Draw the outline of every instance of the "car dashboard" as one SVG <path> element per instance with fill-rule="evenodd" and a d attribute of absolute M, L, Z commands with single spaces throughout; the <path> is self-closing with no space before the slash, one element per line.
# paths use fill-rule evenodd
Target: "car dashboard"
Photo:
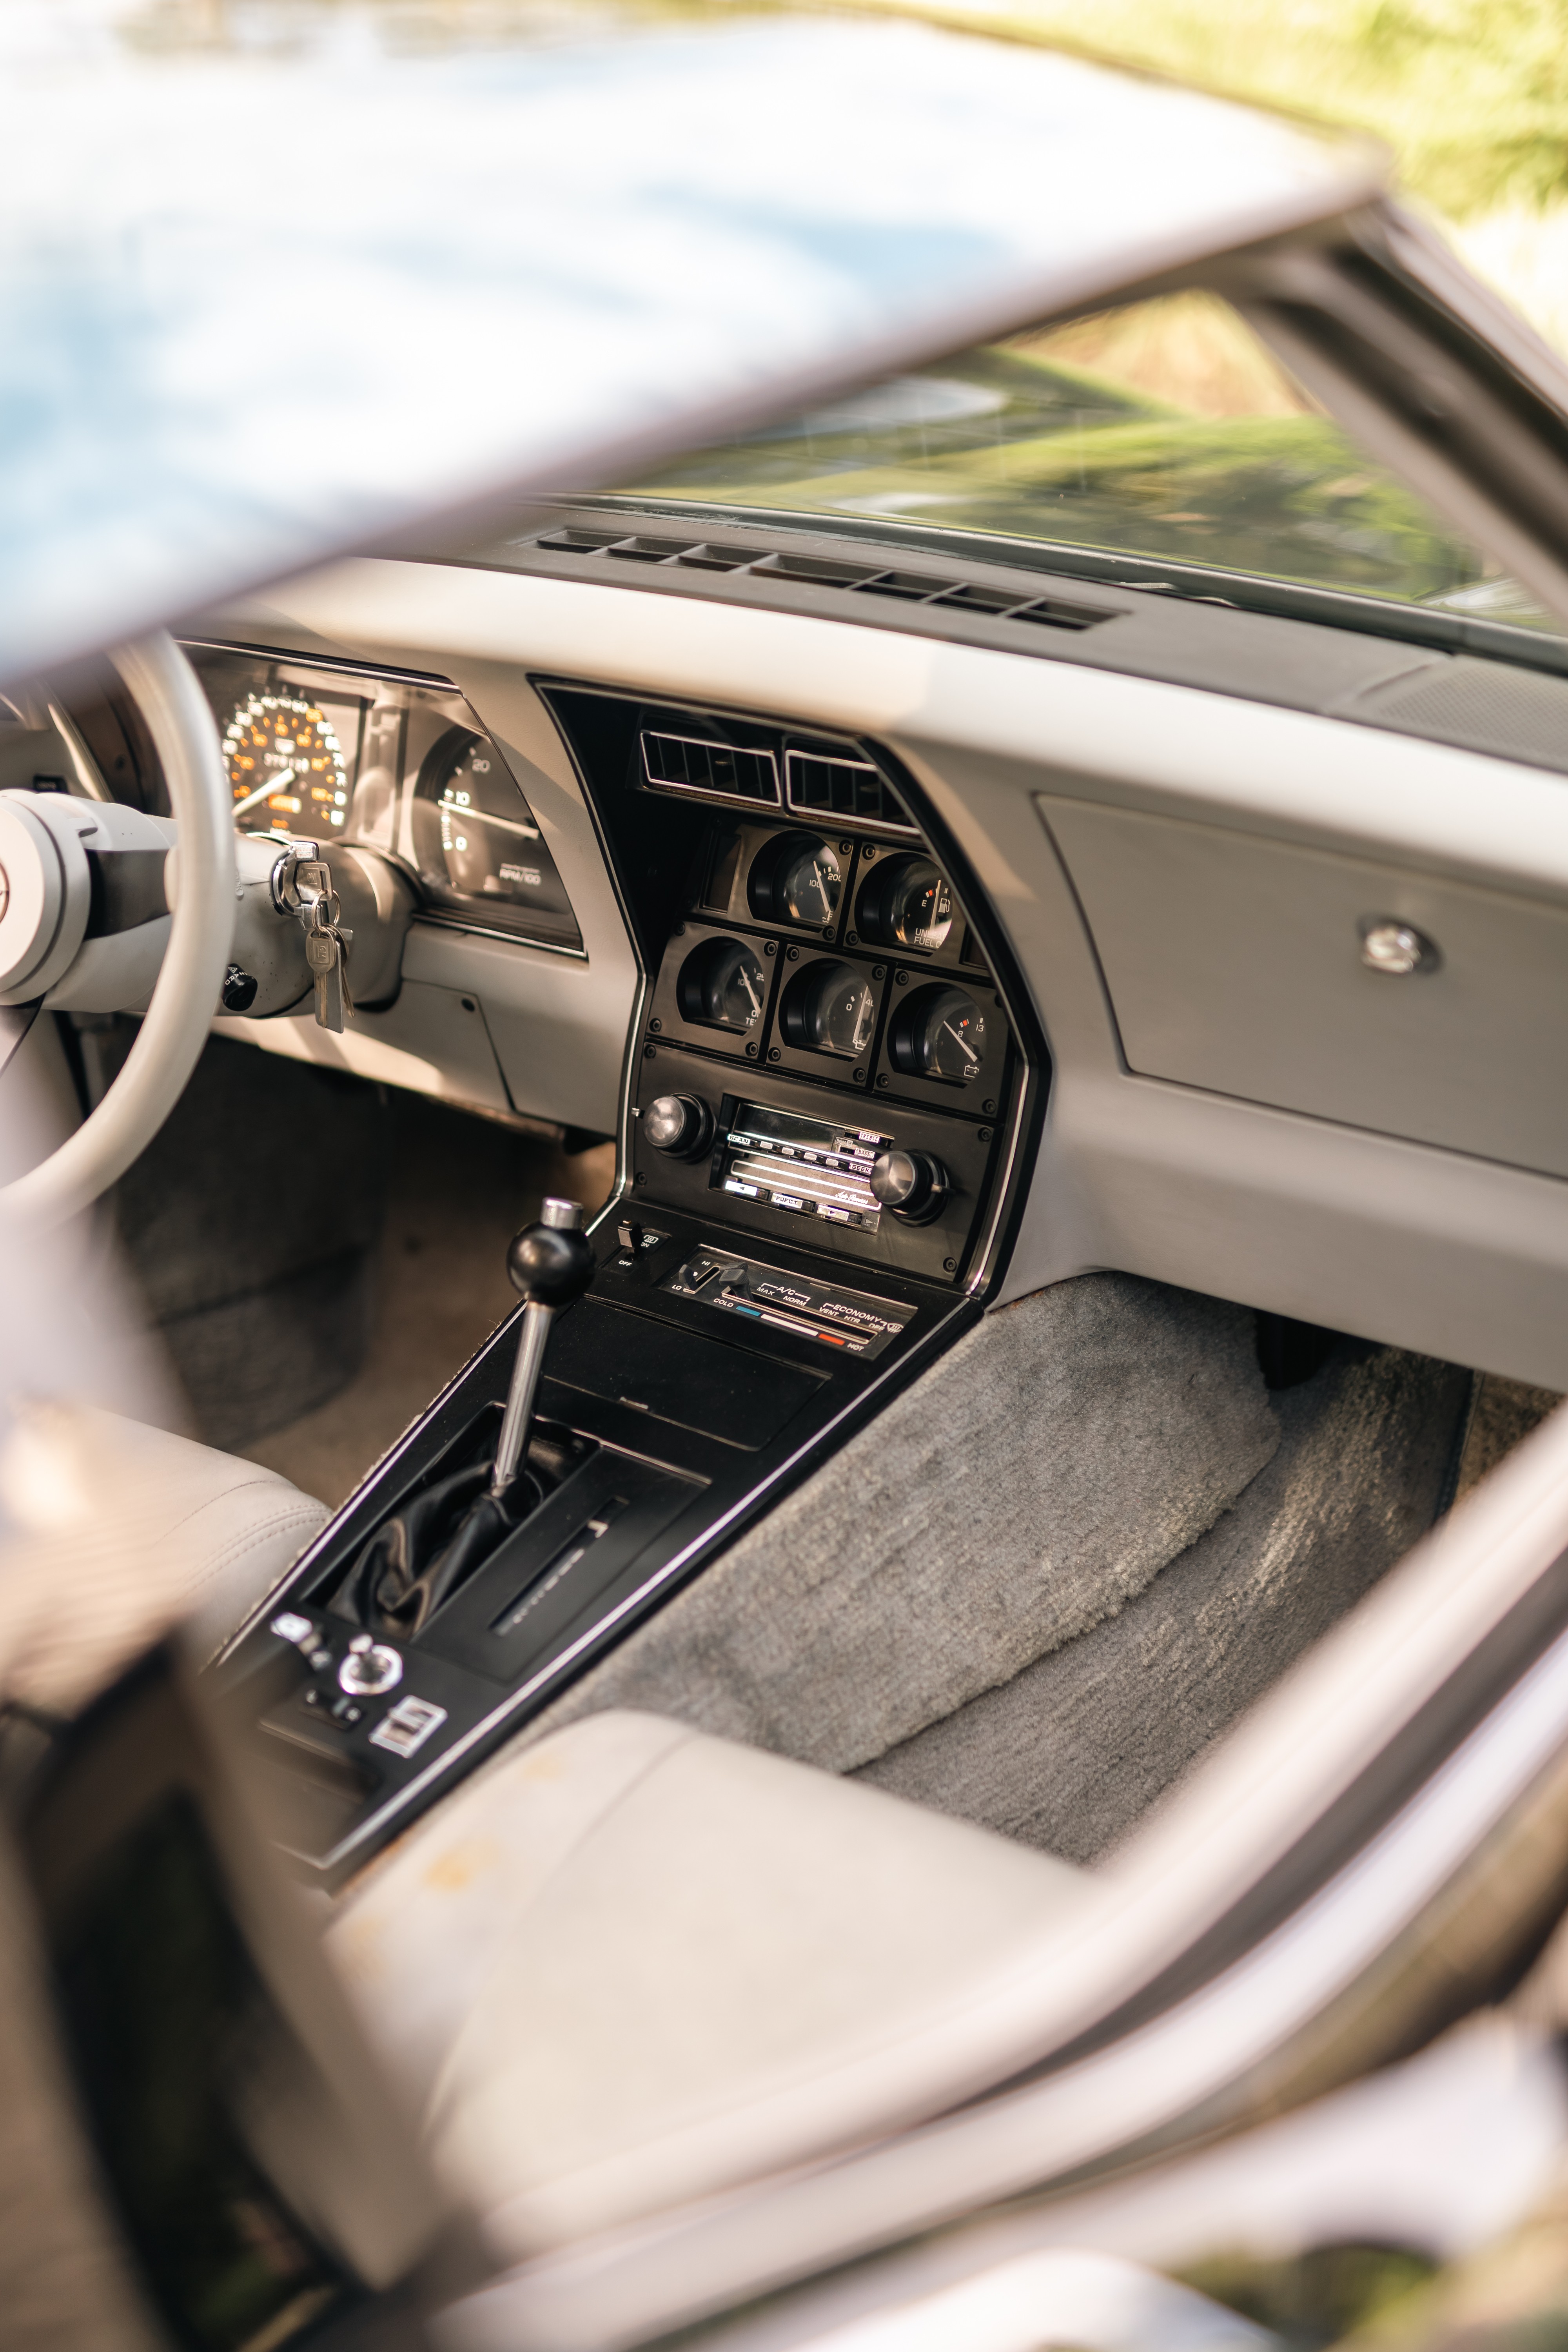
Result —
<path fill-rule="evenodd" d="M 543 1505 L 411 1639 L 366 1622 L 363 1560 L 386 1516 L 492 1453 L 517 1336 L 506 1324 L 345 1506 L 294 1573 L 284 1646 L 258 1621 L 227 1662 L 252 1696 L 265 1751 L 300 1808 L 294 1848 L 324 1878 L 341 1877 L 739 1534 L 993 1307 L 1103 1265 L 1549 1386 L 1565 1384 L 1561 1045 L 1542 1013 L 1568 964 L 1568 829 L 1554 773 L 1400 732 L 1343 705 L 1414 662 L 1409 646 L 1120 590 L 1114 614 L 1089 631 L 1016 619 L 1016 582 L 908 626 L 845 625 L 844 583 L 793 577 L 727 600 L 668 550 L 560 549 L 537 530 L 515 562 L 353 562 L 214 617 L 198 656 L 222 731 L 257 730 L 278 774 L 300 740 L 247 715 L 269 694 L 321 712 L 343 750 L 342 834 L 384 845 L 421 889 L 397 1003 L 327 1038 L 307 1016 L 220 1024 L 228 1035 L 617 1139 L 616 1191 L 593 1228 L 594 1284 L 552 1338 L 541 1394 Z M 485 1097 L 416 1026 L 438 996 L 485 1025 L 502 1089 Z M 373 1636 L 396 1664 L 386 1690 L 340 1706 L 342 1644 Z M 1432 947 L 1426 969 L 1377 971 L 1366 942 L 1380 921 Z M 513 825 L 533 825 L 538 893 L 505 876 Z M 1079 657 L 1125 619 L 1141 635 L 1125 669 Z M 1287 709 L 1241 692 L 1244 656 L 1294 700 Z M 490 835 L 465 829 L 481 780 Z"/>
<path fill-rule="evenodd" d="M 529 1468 L 542 1500 L 425 1622 L 392 1622 L 376 1598 L 379 1531 L 493 1455 L 517 1336 L 505 1325 L 337 1516 L 228 1661 L 302 1862 L 331 1881 L 353 1868 L 721 1548 L 972 1324 L 1003 1260 L 1046 1093 L 1049 1059 L 1011 953 L 963 856 L 896 758 L 863 738 L 539 675 L 530 681 L 577 779 L 640 971 L 621 1106 L 623 1185 L 593 1228 L 593 1286 L 551 1336 Z M 304 756 L 326 761 L 321 809 L 335 836 L 383 847 L 426 893 L 419 919 L 497 944 L 488 871 L 459 866 L 480 778 L 506 859 L 532 806 L 481 719 L 454 688 L 408 675 L 208 646 L 198 663 L 225 733 L 237 803 L 274 823 L 300 779 L 264 790 Z M 517 953 L 550 950 L 532 901 L 505 910 Z M 287 1024 L 309 1045 L 314 1023 L 297 1014 Z"/>

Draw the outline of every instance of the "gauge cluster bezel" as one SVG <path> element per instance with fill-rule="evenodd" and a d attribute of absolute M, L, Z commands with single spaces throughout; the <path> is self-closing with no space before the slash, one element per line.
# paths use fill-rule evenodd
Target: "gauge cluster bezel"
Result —
<path fill-rule="evenodd" d="M 1005 1009 L 947 870 L 923 842 L 869 840 L 849 830 L 809 829 L 787 822 L 728 824 L 718 812 L 703 812 L 707 829 L 698 847 L 686 896 L 689 916 L 672 930 L 655 978 L 646 1026 L 647 1035 L 892 1101 L 917 1103 L 973 1119 L 996 1118 L 1012 1087 L 1013 1055 Z M 1000 1019 L 1004 1051 L 989 1058 L 976 1087 L 902 1067 L 894 1034 L 900 999 L 934 986 L 962 989 L 985 1015 Z M 861 938 L 856 922 L 864 892 L 891 859 L 918 859 L 933 866 L 952 897 L 952 925 L 939 948 L 886 950 Z M 728 938 L 751 947 L 771 979 L 763 1018 L 745 1037 L 690 1018 L 681 1000 L 680 974 L 705 942 Z M 789 1014 L 802 976 L 818 964 L 841 963 L 862 974 L 874 1000 L 872 1035 L 865 1055 L 854 1061 L 804 1042 Z M 783 849 L 807 835 L 829 842 L 847 877 L 832 925 L 760 920 L 755 876 L 776 864 Z"/>
<path fill-rule="evenodd" d="M 250 696 L 273 692 L 308 694 L 332 721 L 342 747 L 347 797 L 343 824 L 328 828 L 304 812 L 287 812 L 271 826 L 246 825 L 247 832 L 308 837 L 370 849 L 388 858 L 405 873 L 418 893 L 417 919 L 468 933 L 581 958 L 584 948 L 568 894 L 531 804 L 495 736 L 451 681 L 428 675 L 313 657 L 231 642 L 187 641 L 184 646 L 197 670 L 222 737 L 232 718 Z M 432 762 L 442 760 L 458 734 L 478 740 L 498 769 L 505 809 L 474 809 L 472 822 L 516 832 L 526 847 L 513 856 L 520 873 L 506 879 L 534 895 L 515 898 L 458 887 L 437 865 L 437 838 L 443 823 L 430 791 Z M 496 850 L 500 876 L 506 844 Z"/>

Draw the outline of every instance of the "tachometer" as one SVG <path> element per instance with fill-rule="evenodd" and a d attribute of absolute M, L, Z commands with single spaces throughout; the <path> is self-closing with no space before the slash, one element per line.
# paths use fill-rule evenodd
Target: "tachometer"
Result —
<path fill-rule="evenodd" d="M 424 764 L 417 787 L 420 814 L 419 862 L 427 880 L 444 882 L 467 898 L 524 902 L 542 887 L 539 856 L 541 835 L 511 776 L 488 739 L 458 727 L 443 739 Z M 423 813 L 427 805 L 435 819 L 433 825 Z"/>
<path fill-rule="evenodd" d="M 349 797 L 346 762 L 339 737 L 320 706 L 302 695 L 276 690 L 253 693 L 236 708 L 225 731 L 223 751 L 233 796 L 235 823 L 245 832 L 264 833 L 279 830 L 297 835 L 329 838 L 344 826 Z"/>

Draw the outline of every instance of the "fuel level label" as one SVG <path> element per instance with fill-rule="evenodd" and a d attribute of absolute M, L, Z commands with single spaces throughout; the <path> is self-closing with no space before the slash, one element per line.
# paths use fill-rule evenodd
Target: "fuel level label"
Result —
<path fill-rule="evenodd" d="M 898 1338 L 917 1309 L 871 1295 L 828 1285 L 753 1260 L 705 1251 L 694 1254 L 661 1286 L 671 1294 L 700 1299 L 715 1309 L 791 1333 L 847 1354 L 875 1358 Z"/>

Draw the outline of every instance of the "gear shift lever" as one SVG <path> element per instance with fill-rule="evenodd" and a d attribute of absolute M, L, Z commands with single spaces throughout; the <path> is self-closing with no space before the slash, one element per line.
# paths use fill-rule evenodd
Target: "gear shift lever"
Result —
<path fill-rule="evenodd" d="M 495 1458 L 489 1469 L 480 1459 L 416 1492 L 371 1536 L 350 1573 L 339 1608 L 365 1627 L 395 1638 L 412 1638 L 510 1534 L 539 1496 L 538 1482 L 517 1475 L 524 1455 L 549 1327 L 555 1313 L 585 1291 L 596 1265 L 593 1250 L 581 1230 L 584 1212 L 575 1202 L 548 1200 L 539 1223 L 517 1234 L 509 1249 L 508 1273 L 528 1304 Z"/>
<path fill-rule="evenodd" d="M 554 1198 L 545 1200 L 539 1223 L 520 1232 L 508 1248 L 508 1272 L 513 1285 L 527 1304 L 493 1467 L 489 1494 L 499 1501 L 510 1486 L 524 1455 L 549 1329 L 556 1313 L 584 1294 L 596 1267 L 593 1248 L 582 1232 L 584 1211 L 578 1202 Z"/>

